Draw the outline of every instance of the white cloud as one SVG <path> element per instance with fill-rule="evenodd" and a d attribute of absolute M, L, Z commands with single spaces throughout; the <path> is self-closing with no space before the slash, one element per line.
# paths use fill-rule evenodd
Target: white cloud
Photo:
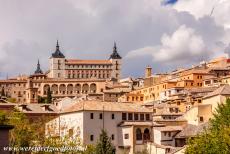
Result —
<path fill-rule="evenodd" d="M 176 10 L 181 11 L 186 11 L 190 13 L 196 17 L 196 18 L 200 18 L 204 16 L 212 16 L 218 24 L 223 25 L 227 28 L 230 28 L 230 20 L 229 22 L 230 14 L 230 1 L 228 0 L 180 0 L 173 6 Z"/>
<path fill-rule="evenodd" d="M 204 57 L 207 52 L 207 50 L 205 46 L 205 44 L 201 36 L 194 31 L 194 29 L 184 26 L 186 25 L 181 25 L 171 36 L 165 33 L 162 37 L 160 46 L 146 47 L 131 51 L 127 54 L 127 58 L 132 58 L 136 56 L 151 55 L 153 59 L 153 61 L 157 62 L 166 63 L 190 63 L 192 62 L 201 60 L 202 58 L 206 58 L 208 57 Z"/>
<path fill-rule="evenodd" d="M 0 73 L 5 74 L 10 71 L 12 75 L 18 75 L 18 73 L 32 73 L 36 66 L 37 58 L 40 58 L 43 71 L 48 67 L 48 59 L 55 47 L 57 37 L 61 45 L 61 49 L 67 57 L 89 59 L 107 59 L 112 51 L 113 42 L 117 41 L 118 51 L 123 57 L 131 50 L 136 51 L 128 54 L 132 57 L 144 55 L 149 57 L 143 57 L 136 62 L 133 57 L 129 62 L 124 58 L 123 73 L 126 76 L 130 74 L 139 75 L 142 71 L 146 64 L 159 66 L 163 64 L 158 60 L 165 61 L 171 61 L 170 67 L 174 67 L 173 63 L 180 60 L 173 60 L 184 56 L 184 50 L 189 51 L 191 55 L 200 55 L 200 48 L 203 42 L 208 49 L 222 51 L 228 42 L 230 35 L 230 31 L 225 29 L 222 25 L 217 25 L 213 18 L 208 16 L 197 18 L 191 13 L 179 11 L 169 6 L 161 5 L 161 0 L 100 0 L 41 0 L 37 1 L 25 0 L 12 0 L 10 1 L 0 0 L 0 20 L 2 21 L 0 25 Z M 180 44 L 176 42 L 185 40 L 175 40 L 180 35 L 193 38 L 187 40 L 194 42 L 190 47 L 186 42 Z M 151 61 L 151 56 L 148 56 L 152 51 L 156 51 L 154 61 Z M 181 25 L 185 25 L 184 28 L 187 32 L 182 34 L 182 30 Z M 135 63 L 145 59 L 138 66 L 138 70 Z M 196 51 L 191 51 L 191 48 L 196 48 Z M 191 61 L 198 61 L 195 59 L 188 59 Z M 172 57 L 168 56 L 170 50 Z M 206 0 L 198 0 L 206 2 Z M 193 56 L 201 58 L 201 56 Z M 164 69 L 168 69 L 167 65 Z M 225 10 L 224 6 L 220 5 Z M 221 45 L 221 47 L 215 48 Z"/>

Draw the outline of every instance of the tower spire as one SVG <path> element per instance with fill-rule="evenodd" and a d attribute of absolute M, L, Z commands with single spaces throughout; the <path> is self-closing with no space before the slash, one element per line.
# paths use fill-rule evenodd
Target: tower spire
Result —
<path fill-rule="evenodd" d="M 121 56 L 118 54 L 117 49 L 116 42 L 114 41 L 113 51 L 111 55 L 110 54 L 110 59 L 121 59 Z"/>
<path fill-rule="evenodd" d="M 40 64 L 39 60 L 38 58 L 37 67 L 35 73 L 36 74 L 43 74 L 42 69 L 41 71 Z"/>
<path fill-rule="evenodd" d="M 113 52 L 117 52 L 116 42 L 114 40 L 114 43 Z"/>
<path fill-rule="evenodd" d="M 56 50 L 55 51 L 52 55 L 53 58 L 65 58 L 65 57 L 62 52 L 61 52 L 59 48 L 59 44 L 58 39 L 56 45 Z"/>
<path fill-rule="evenodd" d="M 56 47 L 56 51 L 60 51 L 59 48 L 59 43 L 57 39 Z"/>

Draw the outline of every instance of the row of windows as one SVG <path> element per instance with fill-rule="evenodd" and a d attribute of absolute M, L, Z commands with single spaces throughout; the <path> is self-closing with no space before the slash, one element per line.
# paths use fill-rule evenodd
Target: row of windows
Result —
<path fill-rule="evenodd" d="M 143 114 L 133 113 L 135 114 L 131 113 L 122 113 L 122 120 L 139 120 L 143 121 L 145 120 L 149 121 L 150 119 L 150 114 Z M 90 119 L 94 119 L 94 113 L 90 113 Z M 103 113 L 100 113 L 98 118 L 101 119 L 103 119 Z M 112 113 L 111 115 L 111 119 L 115 119 L 115 114 Z"/>
<path fill-rule="evenodd" d="M 202 79 L 202 76 L 199 76 L 198 74 L 197 79 Z"/>
<path fill-rule="evenodd" d="M 142 120 L 140 121 L 148 120 L 146 121 L 150 120 L 150 114 L 143 114 L 133 113 L 135 114 L 131 113 L 122 113 L 122 120 Z"/>
<path fill-rule="evenodd" d="M 137 95 L 136 97 L 134 96 L 130 97 L 127 97 L 127 101 L 143 101 L 143 96 L 138 97 Z"/>
<path fill-rule="evenodd" d="M 15 86 L 22 87 L 26 87 L 26 84 L 23 84 L 19 83 L 17 84 L 1 84 L 0 87 L 10 87 L 8 86 L 17 87 Z"/>
<path fill-rule="evenodd" d="M 108 73 L 112 71 L 108 70 L 68 70 L 65 72 L 71 73 L 71 72 L 76 74 L 77 73 L 83 74 L 88 73 L 99 73 L 97 72 L 102 73 Z"/>
<path fill-rule="evenodd" d="M 103 78 L 107 78 L 105 77 L 109 78 L 110 74 L 75 74 L 77 75 L 74 74 L 70 75 L 72 74 L 68 74 L 68 78 L 85 78 L 94 77 Z"/>
<path fill-rule="evenodd" d="M 94 119 L 94 113 L 90 113 L 90 119 Z M 103 113 L 100 113 L 99 115 L 99 119 L 103 119 Z M 115 119 L 115 115 L 113 114 L 111 114 L 111 119 Z"/>
<path fill-rule="evenodd" d="M 67 68 L 111 68 L 111 65 L 67 65 Z"/>

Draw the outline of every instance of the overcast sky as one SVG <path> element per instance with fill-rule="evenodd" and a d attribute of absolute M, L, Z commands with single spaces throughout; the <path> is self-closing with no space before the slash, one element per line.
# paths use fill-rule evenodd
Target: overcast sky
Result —
<path fill-rule="evenodd" d="M 114 41 L 117 42 L 118 51 L 123 58 L 122 73 L 123 77 L 132 76 L 138 77 L 144 75 L 144 68 L 148 65 L 152 66 L 154 73 L 170 71 L 179 67 L 186 67 L 204 60 L 208 60 L 214 57 L 221 56 L 230 50 L 230 0 L 169 0 L 165 1 L 157 0 L 0 0 L 0 75 L 3 79 L 7 75 L 12 76 L 20 74 L 32 74 L 36 67 L 38 57 L 44 72 L 48 69 L 48 60 L 52 52 L 54 52 L 57 38 L 59 40 L 61 50 L 67 58 L 90 59 L 107 59 L 112 51 Z"/>

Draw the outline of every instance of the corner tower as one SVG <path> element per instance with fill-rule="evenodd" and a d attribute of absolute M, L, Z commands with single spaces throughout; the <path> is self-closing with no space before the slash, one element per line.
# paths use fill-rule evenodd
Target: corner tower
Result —
<path fill-rule="evenodd" d="M 43 73 L 40 67 L 40 63 L 38 59 L 37 67 L 34 73 L 35 74 L 43 74 Z"/>
<path fill-rule="evenodd" d="M 111 61 L 112 65 L 112 69 L 111 78 L 114 78 L 119 80 L 121 76 L 121 63 L 122 57 L 118 54 L 116 44 L 116 42 L 114 42 L 113 52 L 110 56 L 109 60 Z"/>
<path fill-rule="evenodd" d="M 60 51 L 59 46 L 58 40 L 57 39 L 56 49 L 54 53 L 52 53 L 52 55 L 49 60 L 50 66 L 49 71 L 49 75 L 47 75 L 51 78 L 65 78 L 65 58 L 64 54 Z"/>

